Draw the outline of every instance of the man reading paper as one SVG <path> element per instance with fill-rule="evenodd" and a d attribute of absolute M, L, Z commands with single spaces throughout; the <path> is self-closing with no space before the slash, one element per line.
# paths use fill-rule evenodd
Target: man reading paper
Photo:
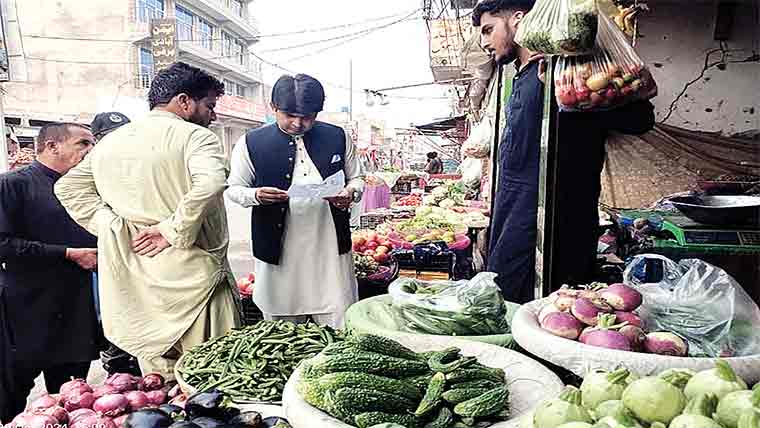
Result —
<path fill-rule="evenodd" d="M 351 203 L 359 202 L 364 183 L 354 145 L 343 129 L 315 120 L 324 103 L 324 88 L 315 78 L 302 75 L 280 77 L 273 89 L 272 105 L 278 123 L 249 131 L 233 148 L 228 194 L 233 201 L 245 207 L 252 207 L 252 244 L 257 280 L 252 297 L 267 319 L 286 320 L 302 323 L 311 318 L 318 323 L 338 328 L 342 325 L 346 309 L 359 298 L 351 250 L 352 244 L 349 224 Z M 293 186 L 319 185 L 341 171 L 345 174 L 345 186 L 337 196 L 324 198 L 318 193 L 310 197 L 289 197 L 288 190 Z"/>

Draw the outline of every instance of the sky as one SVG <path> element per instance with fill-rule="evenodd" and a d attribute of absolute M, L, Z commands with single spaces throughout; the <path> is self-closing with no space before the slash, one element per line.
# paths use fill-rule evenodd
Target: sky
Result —
<path fill-rule="evenodd" d="M 421 0 L 256 0 L 252 3 L 251 11 L 258 21 L 261 35 L 269 35 L 298 30 L 329 27 L 395 15 L 390 18 L 333 30 L 282 37 L 262 37 L 261 41 L 253 46 L 253 50 L 262 58 L 291 70 L 312 75 L 323 82 L 327 91 L 326 111 L 337 111 L 349 106 L 349 91 L 335 86 L 349 87 L 349 63 L 353 61 L 354 112 L 386 121 L 389 126 L 404 127 L 412 123 L 418 125 L 451 115 L 450 101 L 439 98 L 447 96 L 448 87 L 437 85 L 386 92 L 390 102 L 385 106 L 367 107 L 365 94 L 357 92 L 366 89 L 379 89 L 411 84 L 433 82 L 433 77 L 429 64 L 429 51 L 427 27 L 420 10 L 414 14 L 418 19 L 403 22 L 380 29 L 343 45 L 300 59 L 296 58 L 336 44 L 341 40 L 322 43 L 300 48 L 275 51 L 271 50 L 332 38 L 388 24 L 403 18 L 423 6 Z M 271 84 L 284 71 L 265 66 L 265 80 Z M 393 97 L 425 97 L 425 99 L 410 99 Z"/>

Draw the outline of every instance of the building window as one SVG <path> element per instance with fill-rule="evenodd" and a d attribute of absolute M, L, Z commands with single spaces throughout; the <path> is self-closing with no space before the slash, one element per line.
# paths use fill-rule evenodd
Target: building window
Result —
<path fill-rule="evenodd" d="M 208 22 L 200 18 L 199 19 L 198 33 L 200 44 L 201 46 L 209 50 L 213 50 L 213 41 L 214 27 Z"/>
<path fill-rule="evenodd" d="M 193 13 L 179 5 L 176 5 L 175 9 L 175 13 L 177 25 L 177 38 L 181 41 L 189 41 L 193 40 L 193 35 L 194 17 Z"/>
<path fill-rule="evenodd" d="M 246 51 L 247 49 L 244 43 L 236 40 L 234 50 L 235 48 L 236 61 L 239 65 L 246 66 Z"/>
<path fill-rule="evenodd" d="M 245 85 L 235 84 L 234 89 L 234 95 L 239 96 L 237 97 L 245 98 L 247 93 L 247 89 Z"/>
<path fill-rule="evenodd" d="M 234 55 L 233 46 L 235 42 L 233 36 L 228 33 L 223 31 L 222 34 L 222 55 L 227 58 L 231 59 Z"/>
<path fill-rule="evenodd" d="M 231 0 L 230 2 L 230 6 L 233 11 L 234 14 L 240 17 L 244 17 L 243 10 L 244 12 L 244 8 L 243 1 L 241 0 Z"/>
<path fill-rule="evenodd" d="M 164 18 L 164 0 L 137 0 L 137 14 L 139 22 L 149 23 L 153 19 L 160 19 Z"/>
<path fill-rule="evenodd" d="M 141 88 L 149 88 L 154 74 L 154 60 L 153 56 L 152 51 L 146 48 L 140 48 L 139 53 L 139 70 L 138 83 Z"/>

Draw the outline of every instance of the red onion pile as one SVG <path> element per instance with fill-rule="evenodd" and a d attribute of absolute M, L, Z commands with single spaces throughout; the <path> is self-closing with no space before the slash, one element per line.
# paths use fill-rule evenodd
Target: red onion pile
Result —
<path fill-rule="evenodd" d="M 688 353 L 688 343 L 676 334 L 668 332 L 655 332 L 647 334 L 644 330 L 641 318 L 634 312 L 643 303 L 642 295 L 634 289 L 623 284 L 604 285 L 595 283 L 582 289 L 572 289 L 566 286 L 550 295 L 548 304 L 542 308 L 537 316 L 540 326 L 545 330 L 557 336 L 572 340 L 577 340 L 584 344 L 611 349 L 685 357 Z"/>
<path fill-rule="evenodd" d="M 49 428 L 58 426 L 72 428 L 120 428 L 128 415 L 132 412 L 147 408 L 153 408 L 166 404 L 170 397 L 177 403 L 187 399 L 178 387 L 168 388 L 164 379 L 160 374 L 152 373 L 141 378 L 126 374 L 115 374 L 109 377 L 103 385 L 91 386 L 82 379 L 73 379 L 61 386 L 59 394 L 42 396 L 33 401 L 24 412 L 16 416 L 5 428 Z"/>

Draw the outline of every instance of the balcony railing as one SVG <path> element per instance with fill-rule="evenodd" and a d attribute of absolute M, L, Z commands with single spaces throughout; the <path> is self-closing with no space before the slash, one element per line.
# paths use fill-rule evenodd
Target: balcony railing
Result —
<path fill-rule="evenodd" d="M 148 72 L 139 72 L 135 77 L 135 84 L 138 89 L 150 89 L 151 82 L 155 76 L 155 72 L 146 73 Z"/>
<path fill-rule="evenodd" d="M 137 17 L 139 22 L 145 23 L 149 23 L 153 19 L 162 19 L 166 16 L 164 10 L 159 9 L 149 5 L 138 2 L 137 11 Z"/>

